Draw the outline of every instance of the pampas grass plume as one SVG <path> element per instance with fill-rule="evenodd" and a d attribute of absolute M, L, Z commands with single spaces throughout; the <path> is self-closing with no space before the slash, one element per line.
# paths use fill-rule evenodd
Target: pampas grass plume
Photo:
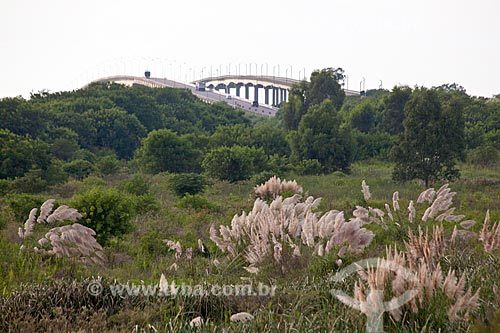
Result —
<path fill-rule="evenodd" d="M 254 316 L 249 313 L 245 312 L 238 312 L 240 313 L 233 314 L 230 318 L 231 321 L 234 322 L 239 322 L 250 321 L 254 319 Z"/>

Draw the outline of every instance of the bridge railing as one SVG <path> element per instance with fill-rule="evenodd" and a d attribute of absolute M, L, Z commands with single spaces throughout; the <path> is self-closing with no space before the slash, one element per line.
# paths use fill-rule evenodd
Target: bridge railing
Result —
<path fill-rule="evenodd" d="M 234 80 L 232 79 L 239 80 L 263 81 L 265 82 L 274 83 L 284 85 L 291 86 L 298 83 L 302 81 L 296 79 L 278 76 L 260 75 L 222 75 L 224 76 L 208 77 L 193 81 L 191 82 L 194 84 L 198 82 L 206 82 L 219 81 Z"/>

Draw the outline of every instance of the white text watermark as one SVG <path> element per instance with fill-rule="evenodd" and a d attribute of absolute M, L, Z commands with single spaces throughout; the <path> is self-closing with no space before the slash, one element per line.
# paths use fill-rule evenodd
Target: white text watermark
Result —
<path fill-rule="evenodd" d="M 133 297 L 176 297 L 180 296 L 191 297 L 200 297 L 213 296 L 217 297 L 224 296 L 265 296 L 274 297 L 276 290 L 276 286 L 270 286 L 260 283 L 254 286 L 250 284 L 238 285 L 221 285 L 203 284 L 191 285 L 184 283 L 176 285 L 175 282 L 163 284 L 135 284 L 131 283 L 121 284 L 110 284 L 105 286 L 100 280 L 93 280 L 87 286 L 88 293 L 93 296 L 101 296 L 107 287 L 111 294 L 122 298 Z"/>

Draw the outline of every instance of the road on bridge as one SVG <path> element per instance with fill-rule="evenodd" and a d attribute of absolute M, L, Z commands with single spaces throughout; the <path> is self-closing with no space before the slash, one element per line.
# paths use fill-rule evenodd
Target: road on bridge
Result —
<path fill-rule="evenodd" d="M 235 96 L 231 96 L 231 98 L 227 98 L 226 94 L 213 90 L 198 91 L 194 85 L 190 84 L 182 83 L 175 81 L 166 79 L 156 78 L 150 78 L 149 80 L 169 87 L 178 88 L 188 89 L 195 95 L 201 99 L 210 103 L 219 102 L 224 102 L 235 108 L 237 108 L 263 116 L 274 117 L 278 109 L 265 105 L 260 105 L 257 107 L 252 106 L 252 102 Z"/>

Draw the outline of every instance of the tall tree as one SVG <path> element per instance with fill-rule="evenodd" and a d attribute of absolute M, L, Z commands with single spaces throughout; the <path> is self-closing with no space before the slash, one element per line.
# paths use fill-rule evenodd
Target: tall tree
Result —
<path fill-rule="evenodd" d="M 350 127 L 355 128 L 364 133 L 368 133 L 373 130 L 375 126 L 376 116 L 375 106 L 373 104 L 370 100 L 366 100 L 366 101 L 355 106 L 350 112 L 348 116 L 349 117 Z"/>
<path fill-rule="evenodd" d="M 382 102 L 382 120 L 380 123 L 380 129 L 387 132 L 391 134 L 398 134 L 403 132 L 404 130 L 403 122 L 404 118 L 404 109 L 407 102 L 411 94 L 412 89 L 407 86 L 396 86 L 389 95 L 385 96 Z"/>
<path fill-rule="evenodd" d="M 282 116 L 284 124 L 286 130 L 296 130 L 302 117 L 307 111 L 312 106 L 321 104 L 324 100 L 329 99 L 333 104 L 336 110 L 340 110 L 345 98 L 345 94 L 339 82 L 344 79 L 343 70 L 340 68 L 335 69 L 331 68 L 327 68 L 322 70 L 317 70 L 312 73 L 309 82 L 303 81 L 293 87 L 290 91 L 289 100 L 282 109 Z"/>
<path fill-rule="evenodd" d="M 417 88 L 412 93 L 405 107 L 404 132 L 398 145 L 393 148 L 392 155 L 396 164 L 393 173 L 393 179 L 401 181 L 405 181 L 413 179 L 423 179 L 427 188 L 430 182 L 440 179 L 450 180 L 459 176 L 459 172 L 455 167 L 457 160 L 463 156 L 463 138 L 449 133 L 463 133 L 464 123 L 447 105 L 444 109 L 436 91 L 423 88 Z"/>
<path fill-rule="evenodd" d="M 329 98 L 338 111 L 341 107 L 345 98 L 345 94 L 338 80 L 344 77 L 339 71 L 339 69 L 328 68 L 320 71 L 314 71 L 311 75 L 309 87 L 306 92 L 306 106 L 318 105 Z"/>
<path fill-rule="evenodd" d="M 299 126 L 298 131 L 292 131 L 289 136 L 290 144 L 292 148 L 292 156 L 296 161 L 317 159 L 321 164 L 324 172 L 331 172 L 337 170 L 348 170 L 351 161 L 353 150 L 353 144 L 352 139 L 348 130 L 341 127 L 341 120 L 337 112 L 333 103 L 328 99 L 318 105 L 311 107 L 301 120 Z"/>

